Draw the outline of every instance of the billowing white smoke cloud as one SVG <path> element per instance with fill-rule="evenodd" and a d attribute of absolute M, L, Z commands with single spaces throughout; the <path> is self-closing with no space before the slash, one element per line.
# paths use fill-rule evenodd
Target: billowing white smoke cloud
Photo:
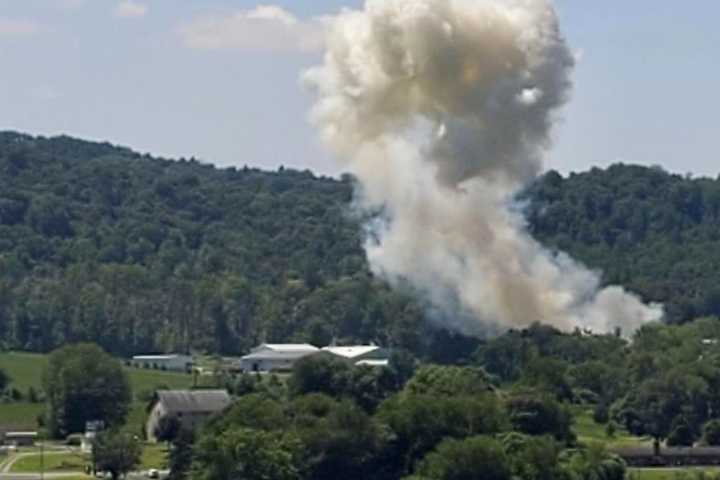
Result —
<path fill-rule="evenodd" d="M 375 222 L 366 249 L 373 269 L 393 282 L 409 282 L 425 293 L 440 316 L 467 331 L 526 326 L 538 320 L 568 331 L 576 326 L 604 332 L 621 326 L 626 335 L 642 324 L 662 317 L 660 306 L 647 306 L 618 287 L 600 288 L 598 276 L 563 255 L 551 255 L 527 233 L 522 216 L 512 208 L 513 196 L 541 171 L 543 155 L 549 145 L 554 113 L 567 100 L 573 57 L 559 31 L 555 11 L 546 0 L 368 0 L 363 11 L 347 10 L 328 21 L 324 64 L 306 72 L 305 81 L 319 96 L 311 116 L 325 143 L 347 162 L 346 167 L 357 176 L 360 208 L 384 211 L 382 222 Z"/>

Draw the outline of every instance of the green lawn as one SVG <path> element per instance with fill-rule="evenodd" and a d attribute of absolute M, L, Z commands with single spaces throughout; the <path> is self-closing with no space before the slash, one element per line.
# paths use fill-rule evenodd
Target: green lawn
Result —
<path fill-rule="evenodd" d="M 629 469 L 627 479 L 632 480 L 694 480 L 697 478 L 714 479 L 720 477 L 720 468 L 714 467 L 688 467 L 684 468 L 658 468 L 636 469 Z"/>
<path fill-rule="evenodd" d="M 30 386 L 40 390 L 41 382 L 42 372 L 47 363 L 47 356 L 28 353 L 10 352 L 0 354 L 0 369 L 2 369 L 11 377 L 11 386 L 16 388 L 25 394 Z"/>
<path fill-rule="evenodd" d="M 161 386 L 173 389 L 183 389 L 191 386 L 193 380 L 192 375 L 158 370 L 150 370 L 125 367 L 132 387 L 134 398 L 129 415 L 126 430 L 136 434 L 140 434 L 145 415 L 146 401 L 137 397 L 148 393 Z M 0 353 L 0 367 L 12 378 L 11 385 L 26 394 L 29 386 L 41 391 L 42 373 L 47 364 L 47 355 L 14 352 Z M 7 425 L 11 426 L 15 425 L 28 427 L 35 424 L 37 416 L 45 410 L 43 404 L 19 403 L 0 404 L 0 426 Z"/>
<path fill-rule="evenodd" d="M 40 403 L 34 403 L 36 404 L 21 402 L 23 403 L 14 403 L 0 404 L 0 426 L 14 427 L 19 428 L 26 428 L 35 426 L 37 417 L 44 412 L 44 404 Z"/>
<path fill-rule="evenodd" d="M 72 453 L 47 453 L 43 455 L 37 454 L 28 455 L 18 459 L 12 466 L 11 473 L 21 473 L 40 472 L 44 465 L 44 471 L 51 472 L 74 472 L 72 471 L 82 472 L 89 461 L 88 456 Z"/>
<path fill-rule="evenodd" d="M 571 409 L 573 414 L 574 422 L 573 429 L 577 435 L 578 439 L 581 443 L 594 442 L 600 442 L 606 444 L 609 448 L 633 445 L 649 444 L 653 443 L 649 437 L 639 437 L 632 435 L 622 427 L 618 425 L 615 433 L 613 437 L 608 437 L 606 433 L 606 425 L 597 424 L 593 419 L 592 413 L 594 408 L 586 406 L 573 406 Z"/>
<path fill-rule="evenodd" d="M 141 460 L 141 469 L 145 470 L 150 469 L 167 469 L 167 450 L 164 444 L 146 444 L 143 449 L 143 452 Z"/>

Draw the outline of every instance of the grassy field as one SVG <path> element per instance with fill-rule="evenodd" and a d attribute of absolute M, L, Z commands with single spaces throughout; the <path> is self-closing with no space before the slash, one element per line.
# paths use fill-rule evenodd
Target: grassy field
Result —
<path fill-rule="evenodd" d="M 44 405 L 40 403 L 30 403 L 23 402 L 17 403 L 0 404 L 0 426 L 24 428 L 35 426 L 37 417 L 44 412 Z"/>
<path fill-rule="evenodd" d="M 623 428 L 618 425 L 614 435 L 609 438 L 606 432 L 606 425 L 602 425 L 595 422 L 592 415 L 592 407 L 582 406 L 574 406 L 572 410 L 574 421 L 573 429 L 576 433 L 581 443 L 596 442 L 602 442 L 610 448 L 635 445 L 650 445 L 653 441 L 648 437 L 639 437 L 632 435 Z"/>
<path fill-rule="evenodd" d="M 167 468 L 167 450 L 164 444 L 147 444 L 143 450 L 143 453 L 141 461 L 141 469 L 145 470 L 150 469 L 163 469 Z"/>
<path fill-rule="evenodd" d="M 720 468 L 698 467 L 686 467 L 684 468 L 657 468 L 635 469 L 629 469 L 627 476 L 628 480 L 693 480 L 703 478 L 706 480 L 711 479 L 720 478 Z"/>
<path fill-rule="evenodd" d="M 44 466 L 44 471 L 49 472 L 69 472 L 82 471 L 90 461 L 88 456 L 71 453 L 47 453 L 43 455 L 37 454 L 24 456 L 20 458 L 12 465 L 11 473 L 28 473 L 41 471 L 41 467 Z"/>
<path fill-rule="evenodd" d="M 130 381 L 134 397 L 124 430 L 135 435 L 141 435 L 146 413 L 148 395 L 157 388 L 182 389 L 191 387 L 193 382 L 192 375 L 181 373 L 125 367 Z M 42 383 L 42 373 L 47 364 L 47 355 L 10 352 L 0 354 L 0 366 L 12 379 L 11 387 L 17 388 L 24 396 L 31 386 L 40 392 Z M 31 428 L 35 428 L 37 416 L 44 412 L 44 404 L 40 403 L 17 402 L 17 403 L 0 404 L 0 426 Z M 144 449 L 142 468 L 162 468 L 165 463 L 165 451 L 163 446 L 150 445 Z M 30 463 L 34 457 L 28 457 L 24 462 Z M 21 463 L 19 468 L 25 468 Z"/>

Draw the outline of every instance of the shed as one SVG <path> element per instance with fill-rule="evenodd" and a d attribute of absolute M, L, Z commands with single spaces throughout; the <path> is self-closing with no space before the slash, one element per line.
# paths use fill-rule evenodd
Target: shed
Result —
<path fill-rule="evenodd" d="M 223 411 L 231 404 L 231 398 L 226 390 L 169 390 L 156 392 L 153 400 L 145 427 L 147 439 L 151 441 L 156 441 L 155 431 L 163 418 L 170 417 L 177 418 L 184 427 L 194 429 L 213 415 Z"/>

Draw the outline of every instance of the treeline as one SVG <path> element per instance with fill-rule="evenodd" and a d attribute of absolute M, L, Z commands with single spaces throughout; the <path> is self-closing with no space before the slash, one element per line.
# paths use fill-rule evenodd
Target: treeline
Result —
<path fill-rule="evenodd" d="M 392 291 L 368 272 L 358 220 L 350 217 L 351 185 L 347 177 L 341 181 L 315 177 L 312 173 L 281 169 L 275 173 L 246 168 L 217 169 L 193 159 L 176 161 L 154 158 L 122 148 L 61 137 L 50 139 L 3 132 L 0 136 L 0 347 L 45 352 L 68 342 L 95 341 L 112 353 L 127 355 L 140 352 L 201 350 L 223 354 L 239 354 L 262 341 L 306 341 L 325 345 L 333 339 L 350 342 L 376 342 L 417 352 L 429 347 L 426 323 L 416 301 L 406 292 Z"/>
<path fill-rule="evenodd" d="M 479 342 L 433 328 L 424 317 L 424 308 L 411 291 L 392 289 L 370 273 L 362 247 L 361 219 L 351 213 L 352 178 L 336 180 L 286 168 L 272 173 L 246 167 L 219 169 L 192 159 L 167 160 L 139 154 L 124 148 L 61 137 L 47 138 L 0 132 L 0 347 L 45 352 L 69 342 L 96 341 L 113 354 L 195 350 L 238 355 L 259 342 L 305 341 L 317 344 L 375 342 L 438 361 L 467 362 Z M 670 322 L 684 322 L 701 315 L 720 315 L 720 181 L 673 176 L 659 169 L 618 165 L 564 178 L 551 171 L 523 193 L 531 233 L 552 248 L 566 251 L 592 268 L 602 270 L 605 283 L 620 283 L 649 301 L 664 302 Z"/>
<path fill-rule="evenodd" d="M 664 440 L 668 445 L 691 446 L 702 440 L 711 445 L 720 445 L 720 321 L 715 317 L 701 319 L 681 325 L 648 324 L 636 332 L 631 343 L 611 335 L 591 336 L 579 331 L 573 334 L 563 334 L 547 326 L 536 325 L 526 330 L 509 332 L 488 342 L 477 351 L 476 360 L 501 385 L 530 388 L 548 393 L 561 402 L 594 405 L 594 421 L 607 425 L 609 435 L 621 427 L 635 435 L 652 437 L 658 449 Z"/>
<path fill-rule="evenodd" d="M 173 443 L 169 459 L 172 479 L 213 480 L 270 478 L 284 480 L 376 479 L 455 480 L 480 477 L 498 480 L 583 480 L 587 479 L 622 480 L 625 476 L 625 464 L 601 445 L 580 445 L 573 431 L 571 410 L 547 390 L 520 387 L 500 391 L 482 369 L 473 367 L 425 365 L 412 372 L 404 362 L 394 362 L 390 368 L 357 367 L 330 356 L 312 356 L 298 362 L 288 382 L 254 380 L 252 375 L 244 377 L 245 392 L 229 409 L 198 432 L 184 432 L 181 427 L 160 429 L 160 437 Z"/>
<path fill-rule="evenodd" d="M 657 167 L 651 168 L 619 164 L 603 169 L 596 168 L 564 178 L 556 172 L 550 171 L 526 192 L 525 198 L 528 202 L 527 214 L 532 234 L 544 244 L 570 254 L 590 267 L 602 271 L 604 283 L 620 284 L 639 294 L 647 301 L 665 303 L 667 320 L 679 323 L 704 315 L 720 315 L 720 180 L 670 174 Z"/>

